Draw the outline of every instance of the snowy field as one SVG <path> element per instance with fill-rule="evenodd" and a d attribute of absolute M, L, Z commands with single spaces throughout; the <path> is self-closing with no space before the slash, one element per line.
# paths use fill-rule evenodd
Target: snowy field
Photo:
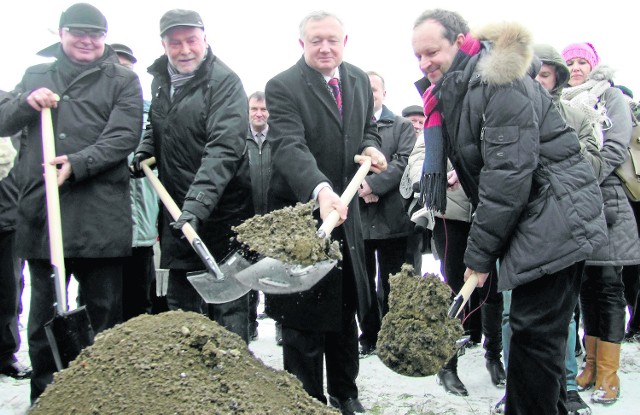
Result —
<path fill-rule="evenodd" d="M 435 376 L 416 378 L 403 376 L 395 373 L 382 364 L 375 355 L 360 360 L 360 374 L 358 380 L 361 401 L 370 415 L 410 415 L 443 414 L 451 415 L 478 414 L 489 414 L 490 407 L 503 396 L 504 390 L 494 387 L 484 366 L 483 349 L 479 346 L 468 350 L 459 360 L 459 375 L 469 392 L 469 397 L 459 397 L 447 394 L 442 387 L 436 384 Z M 619 375 L 621 382 L 621 397 L 617 403 L 611 406 L 591 405 L 594 415 L 607 414 L 636 414 L 640 405 L 640 344 L 623 343 Z M 19 381 L 0 375 L 0 415 L 22 415 L 27 413 L 29 405 L 29 380 Z M 275 327 L 272 319 L 260 319 L 259 324 L 259 339 L 250 344 L 250 350 L 266 364 L 278 369 L 282 369 L 281 348 L 275 345 Z M 29 363 L 26 340 L 26 323 L 28 314 L 30 286 L 27 272 L 25 272 L 25 291 L 23 297 L 24 312 L 21 316 L 22 345 L 17 357 L 24 363 Z M 423 271 L 439 273 L 439 265 L 430 255 L 425 257 Z M 589 392 L 581 393 L 583 400 L 588 401 Z"/>

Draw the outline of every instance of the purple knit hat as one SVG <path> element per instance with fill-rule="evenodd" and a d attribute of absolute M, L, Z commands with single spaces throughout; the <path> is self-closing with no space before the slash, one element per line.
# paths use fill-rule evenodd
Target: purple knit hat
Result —
<path fill-rule="evenodd" d="M 594 47 L 591 43 L 585 42 L 569 44 L 562 52 L 562 56 L 565 62 L 577 58 L 582 58 L 588 61 L 592 69 L 598 65 L 599 61 L 599 57 Z"/>

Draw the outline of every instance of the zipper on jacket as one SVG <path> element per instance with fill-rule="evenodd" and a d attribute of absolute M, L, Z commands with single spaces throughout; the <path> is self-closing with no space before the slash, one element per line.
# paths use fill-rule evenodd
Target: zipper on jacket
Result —
<path fill-rule="evenodd" d="M 485 130 L 485 124 L 486 120 L 484 112 L 482 115 L 483 124 L 482 125 L 480 137 L 481 145 L 481 149 L 483 161 L 483 163 L 486 159 L 486 147 L 484 138 Z"/>

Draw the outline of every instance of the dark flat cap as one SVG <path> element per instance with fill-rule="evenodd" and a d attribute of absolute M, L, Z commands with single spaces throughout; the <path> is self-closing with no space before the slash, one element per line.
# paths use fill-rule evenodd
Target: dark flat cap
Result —
<path fill-rule="evenodd" d="M 86 3 L 76 3 L 71 6 L 60 15 L 59 28 L 67 27 L 70 28 L 85 28 L 101 30 L 106 32 L 108 28 L 107 22 L 105 16 L 93 5 Z"/>
<path fill-rule="evenodd" d="M 117 54 L 121 54 L 126 56 L 132 63 L 136 63 L 138 61 L 137 60 L 133 54 L 132 49 L 127 46 L 123 44 L 117 43 L 113 43 L 109 45 L 114 49 L 114 50 Z"/>
<path fill-rule="evenodd" d="M 422 107 L 418 105 L 412 105 L 407 107 L 402 110 L 402 115 L 403 117 L 407 117 L 411 115 L 420 115 L 424 116 L 423 107 Z"/>
<path fill-rule="evenodd" d="M 182 26 L 195 27 L 204 29 L 204 24 L 199 14 L 195 11 L 180 9 L 174 9 L 167 12 L 161 17 L 160 24 L 160 36 L 163 36 L 167 30 L 175 27 Z"/>

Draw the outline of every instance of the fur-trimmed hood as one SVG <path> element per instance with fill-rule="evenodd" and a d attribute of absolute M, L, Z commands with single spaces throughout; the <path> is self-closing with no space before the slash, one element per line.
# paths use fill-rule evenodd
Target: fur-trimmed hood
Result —
<path fill-rule="evenodd" d="M 477 68 L 482 80 L 491 85 L 504 85 L 521 78 L 527 74 L 533 59 L 532 36 L 528 29 L 518 23 L 505 22 L 488 25 L 476 31 L 472 35 L 480 41 L 488 41 L 492 45 L 486 54 L 480 61 Z"/>
<path fill-rule="evenodd" d="M 592 79 L 598 81 L 606 80 L 613 83 L 613 78 L 615 74 L 615 70 L 611 67 L 604 64 L 600 64 L 596 66 L 588 76 L 587 79 Z"/>

